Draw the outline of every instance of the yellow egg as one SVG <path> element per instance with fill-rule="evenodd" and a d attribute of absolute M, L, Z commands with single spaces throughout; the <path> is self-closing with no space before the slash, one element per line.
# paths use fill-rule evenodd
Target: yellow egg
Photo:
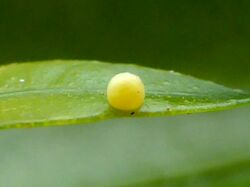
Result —
<path fill-rule="evenodd" d="M 109 103 L 113 108 L 124 111 L 133 111 L 137 110 L 143 105 L 144 101 L 145 94 L 144 85 L 141 79 L 136 75 L 126 72 L 124 73 L 120 73 L 114 76 L 110 81 L 108 85 L 107 92 L 107 98 Z"/>

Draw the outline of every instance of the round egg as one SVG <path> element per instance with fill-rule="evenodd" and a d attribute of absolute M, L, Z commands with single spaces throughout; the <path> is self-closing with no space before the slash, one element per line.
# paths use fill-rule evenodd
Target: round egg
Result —
<path fill-rule="evenodd" d="M 116 75 L 112 78 L 108 84 L 107 91 L 107 98 L 109 103 L 113 108 L 124 111 L 133 111 L 137 110 L 143 105 L 145 96 L 144 84 L 143 83 L 139 76 L 132 74 L 133 73 L 123 72 L 125 73 L 120 73 Z"/>

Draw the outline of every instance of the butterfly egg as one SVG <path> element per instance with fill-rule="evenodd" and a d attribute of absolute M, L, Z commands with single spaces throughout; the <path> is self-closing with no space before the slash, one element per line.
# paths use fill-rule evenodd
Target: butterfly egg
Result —
<path fill-rule="evenodd" d="M 124 73 L 120 73 L 114 76 L 110 81 L 107 88 L 107 98 L 109 103 L 113 108 L 124 111 L 132 111 L 130 112 L 137 110 L 143 105 L 144 101 L 145 94 L 144 85 L 142 81 L 139 76 L 126 72 Z"/>

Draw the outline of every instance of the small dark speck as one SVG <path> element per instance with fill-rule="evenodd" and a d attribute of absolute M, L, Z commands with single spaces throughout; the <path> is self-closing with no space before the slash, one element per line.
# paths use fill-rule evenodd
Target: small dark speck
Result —
<path fill-rule="evenodd" d="M 136 113 L 134 112 L 129 113 L 132 115 L 133 115 Z"/>

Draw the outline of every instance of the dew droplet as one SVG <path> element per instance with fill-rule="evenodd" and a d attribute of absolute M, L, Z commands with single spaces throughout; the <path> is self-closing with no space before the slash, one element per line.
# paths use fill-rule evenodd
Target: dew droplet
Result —
<path fill-rule="evenodd" d="M 19 79 L 20 84 L 21 83 L 25 83 L 25 80 L 23 79 Z"/>

